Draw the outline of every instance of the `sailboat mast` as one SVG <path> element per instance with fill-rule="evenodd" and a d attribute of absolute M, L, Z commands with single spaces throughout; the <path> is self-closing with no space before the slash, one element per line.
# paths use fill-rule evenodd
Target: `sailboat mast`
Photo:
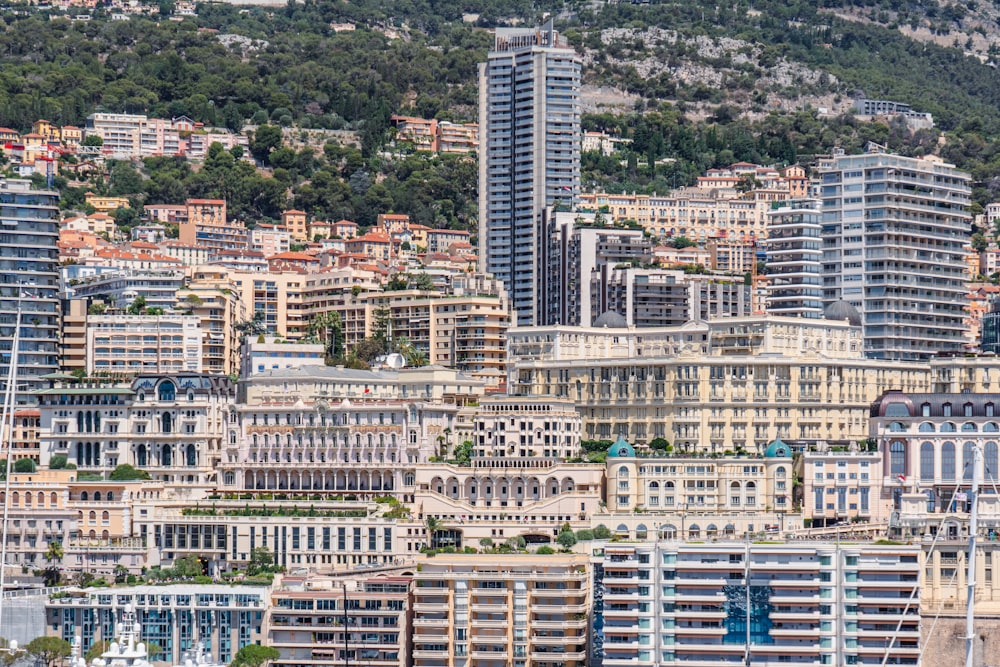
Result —
<path fill-rule="evenodd" d="M 976 564 L 977 533 L 978 529 L 978 494 L 982 468 L 982 449 L 978 444 L 973 446 L 972 478 L 970 494 L 969 542 L 967 560 L 967 598 L 966 621 L 966 667 L 974 667 L 975 642 L 974 614 L 975 610 Z"/>
<path fill-rule="evenodd" d="M 5 590 L 7 565 L 8 534 L 10 499 L 10 488 L 13 452 L 12 444 L 15 421 L 14 414 L 18 366 L 18 357 L 20 337 L 21 313 L 21 296 L 20 291 L 17 296 L 17 309 L 15 317 L 15 326 L 12 341 L 10 362 L 8 370 L 6 391 L 4 395 L 4 416 L 7 422 L 6 445 L 6 464 L 4 488 L 1 540 L 0 549 L 0 636 L 3 629 L 3 610 L 4 604 L 3 595 Z M 3 432 L 2 423 L 0 425 L 0 436 Z"/>

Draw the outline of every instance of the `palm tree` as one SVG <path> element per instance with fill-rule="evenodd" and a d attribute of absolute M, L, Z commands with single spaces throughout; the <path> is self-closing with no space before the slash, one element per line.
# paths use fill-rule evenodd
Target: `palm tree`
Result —
<path fill-rule="evenodd" d="M 50 541 L 48 545 L 47 551 L 45 552 L 44 557 L 48 564 L 43 573 L 44 582 L 46 586 L 54 586 L 58 584 L 61 577 L 58 564 L 57 563 L 61 562 L 64 555 L 64 551 L 59 541 Z"/>

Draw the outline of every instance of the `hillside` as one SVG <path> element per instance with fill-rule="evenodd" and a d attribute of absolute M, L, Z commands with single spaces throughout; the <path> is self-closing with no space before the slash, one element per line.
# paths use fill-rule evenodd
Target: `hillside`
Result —
<path fill-rule="evenodd" d="M 690 182 L 699 171 L 735 159 L 787 163 L 838 145 L 854 151 L 872 139 L 905 154 L 938 153 L 974 174 L 980 204 L 1000 197 L 1000 93 L 994 59 L 998 52 L 997 8 L 981 0 L 963 2 L 884 0 L 822 1 L 742 0 L 727 6 L 701 0 L 641 4 L 588 2 L 453 0 L 310 0 L 276 9 L 210 3 L 199 5 L 197 18 L 174 22 L 159 16 L 118 22 L 99 12 L 90 23 L 75 22 L 35 9 L 6 8 L 0 42 L 0 125 L 26 130 L 36 117 L 79 126 L 93 110 L 178 116 L 239 129 L 245 121 L 349 132 L 360 140 L 360 151 L 333 146 L 321 152 L 284 148 L 273 174 L 281 181 L 264 202 L 247 200 L 239 209 L 248 216 L 268 217 L 287 202 L 323 216 L 351 217 L 365 224 L 380 208 L 410 212 L 423 223 L 475 228 L 475 168 L 449 160 L 388 160 L 381 148 L 392 139 L 389 116 L 398 113 L 461 121 L 476 119 L 476 68 L 490 46 L 489 26 L 516 24 L 533 25 L 550 13 L 585 58 L 585 124 L 588 129 L 606 129 L 632 138 L 634 151 L 623 161 L 585 158 L 585 188 L 664 190 Z M 855 96 L 862 95 L 904 102 L 935 115 L 936 129 L 913 133 L 895 124 L 861 123 L 847 113 Z M 180 168 L 165 176 L 163 163 L 143 169 L 154 181 L 119 179 L 153 198 L 219 194 L 221 187 Z M 353 32 L 337 32 L 334 24 L 352 24 Z"/>

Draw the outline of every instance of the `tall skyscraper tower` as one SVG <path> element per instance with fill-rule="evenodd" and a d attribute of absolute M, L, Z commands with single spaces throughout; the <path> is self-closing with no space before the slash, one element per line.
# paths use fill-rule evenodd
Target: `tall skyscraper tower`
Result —
<path fill-rule="evenodd" d="M 540 260 L 538 247 L 543 241 L 543 212 L 547 206 L 572 206 L 580 188 L 580 93 L 582 60 L 548 22 L 540 28 L 526 29 L 497 28 L 494 48 L 480 67 L 479 109 L 480 119 L 479 188 L 479 239 L 481 268 L 504 281 L 520 327 L 545 323 L 539 313 Z"/>
<path fill-rule="evenodd" d="M 60 316 L 58 247 L 59 227 L 58 192 L 33 190 L 27 180 L 0 180 L 0 383 L 5 381 L 11 359 L 11 349 L 19 305 L 21 309 L 17 404 L 30 402 L 30 393 L 46 386 L 39 376 L 58 371 L 59 322 Z"/>
<path fill-rule="evenodd" d="M 919 360 L 939 353 L 963 350 L 965 325 L 965 252 L 962 247 L 968 242 L 971 218 L 967 211 L 970 200 L 970 175 L 934 157 L 913 158 L 883 153 L 877 147 L 863 155 L 836 155 L 820 163 L 818 171 L 823 247 L 823 299 L 825 306 L 842 299 L 857 309 L 862 315 L 867 356 L 880 359 Z"/>

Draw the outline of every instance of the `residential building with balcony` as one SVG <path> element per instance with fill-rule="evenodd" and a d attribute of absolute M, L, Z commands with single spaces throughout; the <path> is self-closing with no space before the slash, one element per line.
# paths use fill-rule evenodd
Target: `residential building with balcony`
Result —
<path fill-rule="evenodd" d="M 479 219 L 480 271 L 494 275 L 504 283 L 518 321 L 528 326 L 547 323 L 537 312 L 541 286 L 538 274 L 541 238 L 539 230 L 544 210 L 562 203 L 573 205 L 580 190 L 580 94 L 582 59 L 549 22 L 539 28 L 497 28 L 493 47 L 479 69 Z"/>
<path fill-rule="evenodd" d="M 768 312 L 778 315 L 818 318 L 823 316 L 822 259 L 821 219 L 820 202 L 816 200 L 788 200 L 767 213 L 768 234 L 765 244 L 767 252 L 767 274 L 770 281 L 768 288 Z"/>
<path fill-rule="evenodd" d="M 554 554 L 546 555 L 439 554 L 422 562 L 413 584 L 413 629 L 412 666 L 417 667 L 504 667 L 508 665 L 543 667 L 581 667 L 587 664 L 592 593 L 587 556 Z"/>
<path fill-rule="evenodd" d="M 270 370 L 316 366 L 323 366 L 326 352 L 325 346 L 320 343 L 307 343 L 286 341 L 273 337 L 265 337 L 263 341 L 247 339 L 241 346 L 240 352 L 241 356 L 240 376 L 244 379 L 248 379 L 254 375 Z"/>
<path fill-rule="evenodd" d="M 228 272 L 223 269 L 209 265 L 195 268 L 185 286 L 176 293 L 177 309 L 200 318 L 202 361 L 202 370 L 207 373 L 231 375 L 240 372 L 240 335 L 237 325 L 249 318 L 246 307 L 229 276 Z"/>
<path fill-rule="evenodd" d="M 31 392 L 46 385 L 39 377 L 58 371 L 60 326 L 58 245 L 59 237 L 59 194 L 53 191 L 32 189 L 29 181 L 2 179 L 0 184 L 0 332 L 0 372 L 5 378 L 12 358 L 11 351 L 16 325 L 20 334 L 18 357 L 18 386 L 25 388 L 16 392 L 15 401 L 19 405 L 27 402 Z"/>
<path fill-rule="evenodd" d="M 164 586 L 145 586 L 87 589 L 79 595 L 50 599 L 46 605 L 46 626 L 48 634 L 70 642 L 79 637 L 81 651 L 87 651 L 96 641 L 116 641 L 115 628 L 120 625 L 126 604 L 132 606 L 141 632 L 140 641 L 160 646 L 164 660 L 172 664 L 182 664 L 186 655 L 193 654 L 200 645 L 206 647 L 212 661 L 229 663 L 241 647 L 265 642 L 267 638 L 264 617 L 268 604 L 268 588 L 260 586 L 245 586 L 175 584 Z"/>
<path fill-rule="evenodd" d="M 198 316 L 172 315 L 87 315 L 87 350 L 86 369 L 89 374 L 108 373 L 115 375 L 129 375 L 153 373 L 201 372 L 203 363 L 201 321 Z"/>
<path fill-rule="evenodd" d="M 376 667 L 396 667 L 410 664 L 410 633 L 412 629 L 411 578 L 407 576 L 387 575 L 334 578 L 282 576 L 272 589 L 267 618 L 268 638 L 265 644 L 281 651 L 281 656 L 270 664 L 296 666 L 304 663 L 348 667 L 360 664 Z"/>
<path fill-rule="evenodd" d="M 865 335 L 866 354 L 877 359 L 921 360 L 942 353 L 963 351 L 965 341 L 966 253 L 971 217 L 967 212 L 970 201 L 970 176 L 935 157 L 914 158 L 877 152 L 850 156 L 840 153 L 820 162 L 817 172 L 823 215 L 822 241 L 823 302 L 828 305 L 843 299 L 861 313 Z"/>
<path fill-rule="evenodd" d="M 920 664 L 921 636 L 919 599 L 922 556 L 919 546 L 844 545 L 819 542 L 768 544 L 746 542 L 686 543 L 659 540 L 635 544 L 611 543 L 595 546 L 593 559 L 595 599 L 591 661 L 610 667 L 669 665 L 731 666 L 736 665 L 841 665 Z"/>

